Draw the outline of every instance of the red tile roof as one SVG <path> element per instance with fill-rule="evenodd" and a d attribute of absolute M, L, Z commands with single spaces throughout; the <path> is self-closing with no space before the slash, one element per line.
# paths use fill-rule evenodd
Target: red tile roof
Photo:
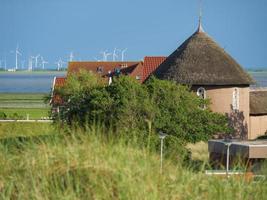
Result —
<path fill-rule="evenodd" d="M 146 57 L 145 57 L 143 62 L 141 61 L 129 62 L 125 61 L 125 62 L 120 61 L 110 62 L 69 62 L 67 74 L 67 76 L 72 73 L 78 72 L 81 70 L 91 71 L 92 72 L 98 74 L 103 77 L 107 78 L 109 71 L 110 71 L 113 76 L 115 72 L 115 69 L 119 68 L 121 73 L 125 75 L 128 75 L 140 81 L 141 83 L 148 79 L 148 78 L 154 71 L 166 58 L 167 57 L 159 56 L 148 56 Z M 53 89 L 62 87 L 66 81 L 67 77 L 56 77 L 54 81 Z M 55 94 L 53 94 L 52 103 L 55 104 L 61 104 L 63 103 L 59 95 Z"/>
<path fill-rule="evenodd" d="M 143 69 L 143 73 L 142 82 L 143 82 L 148 79 L 148 78 L 155 70 L 167 57 L 161 56 L 146 56 L 144 59 Z"/>
<path fill-rule="evenodd" d="M 66 77 L 55 77 L 52 90 L 53 91 L 51 103 L 54 105 L 62 105 L 63 103 L 63 101 L 61 97 L 59 97 L 61 96 L 55 93 L 55 89 L 57 89 L 64 86 L 66 79 Z"/>
<path fill-rule="evenodd" d="M 109 71 L 114 74 L 114 70 L 117 68 L 119 68 L 123 74 L 130 74 L 141 61 L 130 62 L 122 61 L 106 62 L 100 61 L 102 62 L 69 62 L 68 69 L 68 73 L 66 74 L 77 72 L 81 70 L 91 71 L 102 76 L 107 76 Z"/>
<path fill-rule="evenodd" d="M 55 79 L 54 88 L 61 87 L 65 84 L 66 78 L 67 77 L 55 77 Z"/>
<path fill-rule="evenodd" d="M 143 62 L 140 62 L 129 75 L 130 76 L 142 83 L 143 77 L 142 79 L 143 75 Z"/>

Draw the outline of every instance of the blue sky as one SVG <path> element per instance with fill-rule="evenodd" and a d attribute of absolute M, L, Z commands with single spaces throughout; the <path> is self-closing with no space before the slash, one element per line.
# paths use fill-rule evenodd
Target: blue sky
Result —
<path fill-rule="evenodd" d="M 197 29 L 199 1 L 195 0 L 22 0 L 0 0 L 0 61 L 6 53 L 8 66 L 15 66 L 14 54 L 9 53 L 19 44 L 20 50 L 23 54 L 20 60 L 28 60 L 28 56 L 40 54 L 48 61 L 51 67 L 59 57 L 66 60 L 70 51 L 74 51 L 75 59 L 92 60 L 96 57 L 101 58 L 100 51 L 105 50 L 111 51 L 116 47 L 121 49 L 127 47 L 126 60 L 141 60 L 146 55 L 168 55 L 175 49 Z M 267 68 L 267 0 L 203 0 L 203 29 L 242 65 L 247 68 L 263 67 Z"/>

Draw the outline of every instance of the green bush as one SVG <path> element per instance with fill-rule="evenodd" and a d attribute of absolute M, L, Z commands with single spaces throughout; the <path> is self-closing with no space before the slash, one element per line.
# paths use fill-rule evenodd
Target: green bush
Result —
<path fill-rule="evenodd" d="M 208 101 L 204 101 L 191 92 L 189 88 L 170 81 L 165 81 L 152 78 L 145 84 L 141 84 L 135 80 L 128 76 L 122 76 L 115 78 L 113 82 L 110 86 L 106 86 L 101 79 L 91 73 L 82 72 L 79 74 L 75 74 L 68 77 L 67 83 L 59 92 L 63 98 L 65 103 L 62 113 L 62 119 L 70 125 L 77 124 L 84 127 L 97 123 L 103 123 L 107 129 L 120 134 L 125 134 L 129 140 L 137 139 L 142 146 L 147 146 L 152 148 L 160 144 L 156 133 L 161 131 L 169 135 L 166 139 L 167 147 L 172 145 L 172 150 L 179 149 L 189 143 L 194 143 L 203 140 L 208 140 L 213 134 L 224 132 L 229 132 L 226 117 L 220 114 L 211 112 L 208 108 L 203 110 L 201 107 L 204 103 L 208 107 Z"/>

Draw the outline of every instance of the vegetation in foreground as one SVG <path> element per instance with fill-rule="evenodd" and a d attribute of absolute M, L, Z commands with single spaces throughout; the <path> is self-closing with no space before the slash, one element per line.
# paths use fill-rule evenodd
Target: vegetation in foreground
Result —
<path fill-rule="evenodd" d="M 171 151 L 177 152 L 182 151 L 186 151 L 184 147 L 188 143 L 194 143 L 202 140 L 206 141 L 212 136 L 217 133 L 223 133 L 227 134 L 231 132 L 226 116 L 218 113 L 213 113 L 208 106 L 208 101 L 197 97 L 188 87 L 176 84 L 175 82 L 160 80 L 152 78 L 144 84 L 141 84 L 132 78 L 127 76 L 119 75 L 113 81 L 111 85 L 107 86 L 103 79 L 89 72 L 82 71 L 79 73 L 70 75 L 64 87 L 54 90 L 63 98 L 64 105 L 61 109 L 60 116 L 54 116 L 60 118 L 60 120 L 71 126 L 76 123 L 81 127 L 91 126 L 96 122 L 104 125 L 107 130 L 111 130 L 119 134 L 125 134 L 128 138 L 135 137 L 143 141 L 147 141 L 147 146 L 156 139 L 153 137 L 160 132 L 167 134 L 170 139 L 166 145 L 172 145 Z"/>
<path fill-rule="evenodd" d="M 244 178 L 236 179 L 232 178 L 226 179 L 219 179 L 215 177 L 205 175 L 202 170 L 198 171 L 194 171 L 179 159 L 175 161 L 167 158 L 164 159 L 163 174 L 160 174 L 160 164 L 159 149 L 152 151 L 147 149 L 145 144 L 136 143 L 133 139 L 130 143 L 123 137 L 112 137 L 117 134 L 102 133 L 100 128 L 89 128 L 85 131 L 71 131 L 68 133 L 26 138 L 22 139 L 10 138 L 0 140 L 0 192 L 1 199 L 154 199 L 255 199 L 266 199 L 267 195 L 267 181 L 255 182 L 247 182 Z"/>
<path fill-rule="evenodd" d="M 4 136 L 0 141 L 0 195 L 2 199 L 160 199 L 265 199 L 267 195 L 267 181 L 251 182 L 242 177 L 238 178 L 221 179 L 211 176 L 207 176 L 202 172 L 209 167 L 204 157 L 196 164 L 185 149 L 189 147 L 194 152 L 194 147 L 185 144 L 208 139 L 214 131 L 229 131 L 224 116 L 212 112 L 208 109 L 200 109 L 209 104 L 196 97 L 186 88 L 167 81 L 152 80 L 143 86 L 127 78 L 120 78 L 109 87 L 99 85 L 98 80 L 85 74 L 80 77 L 74 77 L 73 83 L 65 91 L 67 106 L 61 117 L 67 126 L 63 123 L 58 124 L 59 129 L 53 129 L 50 124 L 45 124 L 42 131 L 40 124 L 5 124 L 1 124 L 0 129 L 20 137 Z M 169 133 L 164 142 L 164 158 L 163 173 L 160 174 L 159 140 L 158 135 L 159 130 Z"/>

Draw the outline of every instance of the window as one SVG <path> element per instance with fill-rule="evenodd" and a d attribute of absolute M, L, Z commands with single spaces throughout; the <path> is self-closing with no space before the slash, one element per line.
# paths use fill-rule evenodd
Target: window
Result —
<path fill-rule="evenodd" d="M 206 90 L 202 87 L 201 87 L 197 89 L 197 96 L 198 96 L 202 99 L 204 99 L 202 100 L 206 99 Z M 202 105 L 201 103 L 200 108 L 204 110 L 205 108 L 206 110 L 206 106 L 204 102 L 202 102 Z"/>
<path fill-rule="evenodd" d="M 202 87 L 201 87 L 197 89 L 197 96 L 198 96 L 203 99 L 206 99 L 206 92 L 204 88 Z"/>
<path fill-rule="evenodd" d="M 136 80 L 140 80 L 141 79 L 139 75 L 137 75 L 136 78 Z"/>
<path fill-rule="evenodd" d="M 233 93 L 232 104 L 233 110 L 239 110 L 239 92 L 238 88 L 234 88 Z"/>

